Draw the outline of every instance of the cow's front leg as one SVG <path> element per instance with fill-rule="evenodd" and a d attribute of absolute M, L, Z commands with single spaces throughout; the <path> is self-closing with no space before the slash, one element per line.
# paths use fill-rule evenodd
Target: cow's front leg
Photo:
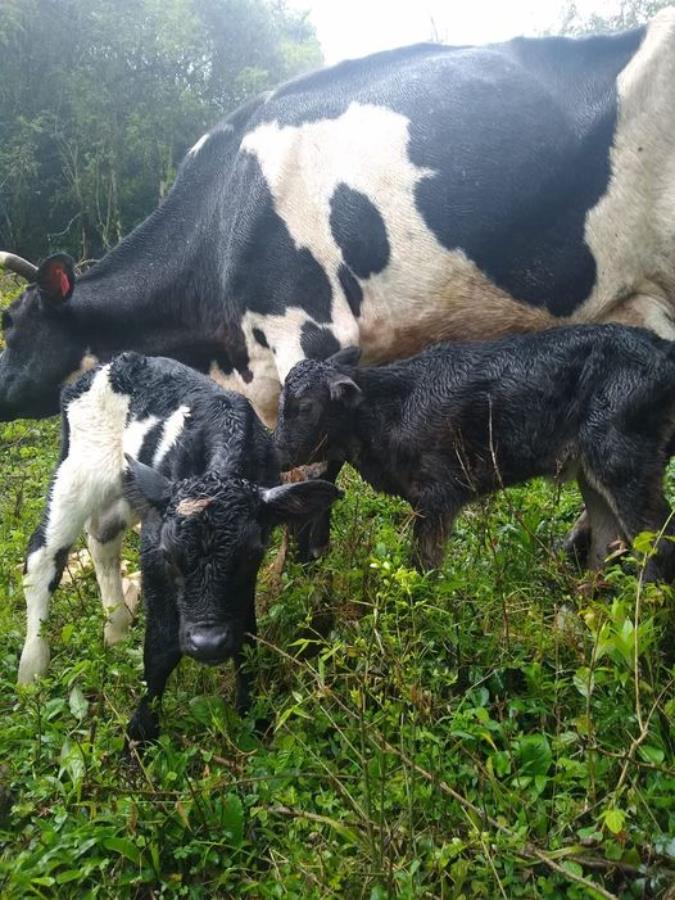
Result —
<path fill-rule="evenodd" d="M 255 647 L 255 640 L 257 633 L 257 625 L 254 598 L 251 598 L 250 605 L 247 611 L 245 626 L 245 632 L 241 646 L 234 656 L 235 676 L 235 707 L 240 716 L 244 716 L 251 707 L 251 688 L 254 677 L 246 667 L 245 651 L 246 647 Z"/>

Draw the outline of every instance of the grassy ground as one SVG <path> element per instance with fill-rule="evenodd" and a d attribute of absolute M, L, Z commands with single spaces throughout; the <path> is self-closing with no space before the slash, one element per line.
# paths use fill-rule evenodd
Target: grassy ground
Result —
<path fill-rule="evenodd" d="M 553 554 L 552 544 L 573 522 L 579 503 L 575 490 L 536 483 L 468 511 L 459 522 L 440 575 L 421 578 L 407 566 L 410 516 L 405 504 L 377 497 L 350 473 L 343 479 L 349 495 L 336 509 L 332 554 L 309 571 L 289 563 L 280 578 L 273 573 L 273 547 L 260 580 L 257 716 L 273 722 L 263 739 L 233 712 L 231 672 L 183 662 L 169 684 L 164 706 L 162 739 L 140 759 L 123 756 L 123 727 L 141 692 L 142 619 L 124 643 L 106 651 L 102 644 L 102 618 L 93 572 L 87 569 L 57 593 L 49 626 L 53 657 L 49 677 L 34 687 L 17 690 L 14 679 L 25 626 L 20 569 L 27 538 L 36 523 L 57 446 L 57 423 L 18 423 L 0 428 L 3 491 L 0 503 L 0 897 L 368 897 L 672 897 L 675 868 L 674 676 L 658 643 L 673 599 L 669 589 L 639 586 L 640 549 L 594 588 Z M 132 534 L 126 551 L 132 568 L 136 565 L 137 540 Z"/>

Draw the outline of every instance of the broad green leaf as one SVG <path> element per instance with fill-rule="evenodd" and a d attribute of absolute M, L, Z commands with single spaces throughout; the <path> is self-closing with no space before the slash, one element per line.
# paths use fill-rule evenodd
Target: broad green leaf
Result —
<path fill-rule="evenodd" d="M 519 740 L 515 754 L 520 774 L 526 776 L 546 775 L 551 767 L 552 759 L 552 753 L 548 739 L 544 734 L 531 734 L 523 737 Z"/>
<path fill-rule="evenodd" d="M 88 710 L 89 704 L 79 686 L 75 685 L 71 690 L 69 696 L 69 707 L 72 714 L 80 721 L 86 716 Z"/>

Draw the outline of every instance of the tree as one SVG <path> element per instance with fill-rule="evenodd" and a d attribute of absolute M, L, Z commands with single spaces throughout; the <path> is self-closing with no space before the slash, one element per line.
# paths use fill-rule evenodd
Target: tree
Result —
<path fill-rule="evenodd" d="M 321 62 L 320 47 L 306 15 L 288 8 L 283 0 L 4 0 L 0 22 L 0 245 L 34 258 L 56 247 L 69 249 L 80 257 L 96 255 L 114 244 L 154 208 L 170 186 L 178 162 L 192 143 L 221 117 L 250 96 Z"/>
<path fill-rule="evenodd" d="M 561 15 L 559 33 L 573 35 L 604 32 L 612 32 L 630 29 L 646 22 L 651 18 L 661 9 L 671 5 L 673 0 L 619 0 L 614 12 L 606 15 L 595 13 L 584 15 L 580 13 L 575 0 L 567 0 Z"/>

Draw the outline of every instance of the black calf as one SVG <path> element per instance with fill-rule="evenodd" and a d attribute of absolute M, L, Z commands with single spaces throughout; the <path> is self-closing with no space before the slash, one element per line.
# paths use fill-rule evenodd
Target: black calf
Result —
<path fill-rule="evenodd" d="M 422 568 L 435 568 L 441 561 L 445 539 L 459 510 L 473 499 L 536 476 L 576 477 L 587 505 L 592 529 L 589 563 L 594 569 L 603 563 L 609 542 L 622 535 L 629 540 L 642 530 L 675 532 L 661 485 L 675 427 L 675 350 L 672 344 L 644 330 L 609 325 L 566 328 L 534 335 L 515 336 L 498 342 L 438 345 L 409 360 L 378 368 L 356 368 L 358 350 L 341 351 L 327 361 L 303 360 L 289 372 L 280 401 L 276 441 L 284 467 L 324 459 L 350 462 L 375 489 L 406 498 L 418 513 L 414 527 L 416 563 Z M 671 579 L 674 573 L 674 543 L 662 539 L 647 569 L 648 578 Z"/>

